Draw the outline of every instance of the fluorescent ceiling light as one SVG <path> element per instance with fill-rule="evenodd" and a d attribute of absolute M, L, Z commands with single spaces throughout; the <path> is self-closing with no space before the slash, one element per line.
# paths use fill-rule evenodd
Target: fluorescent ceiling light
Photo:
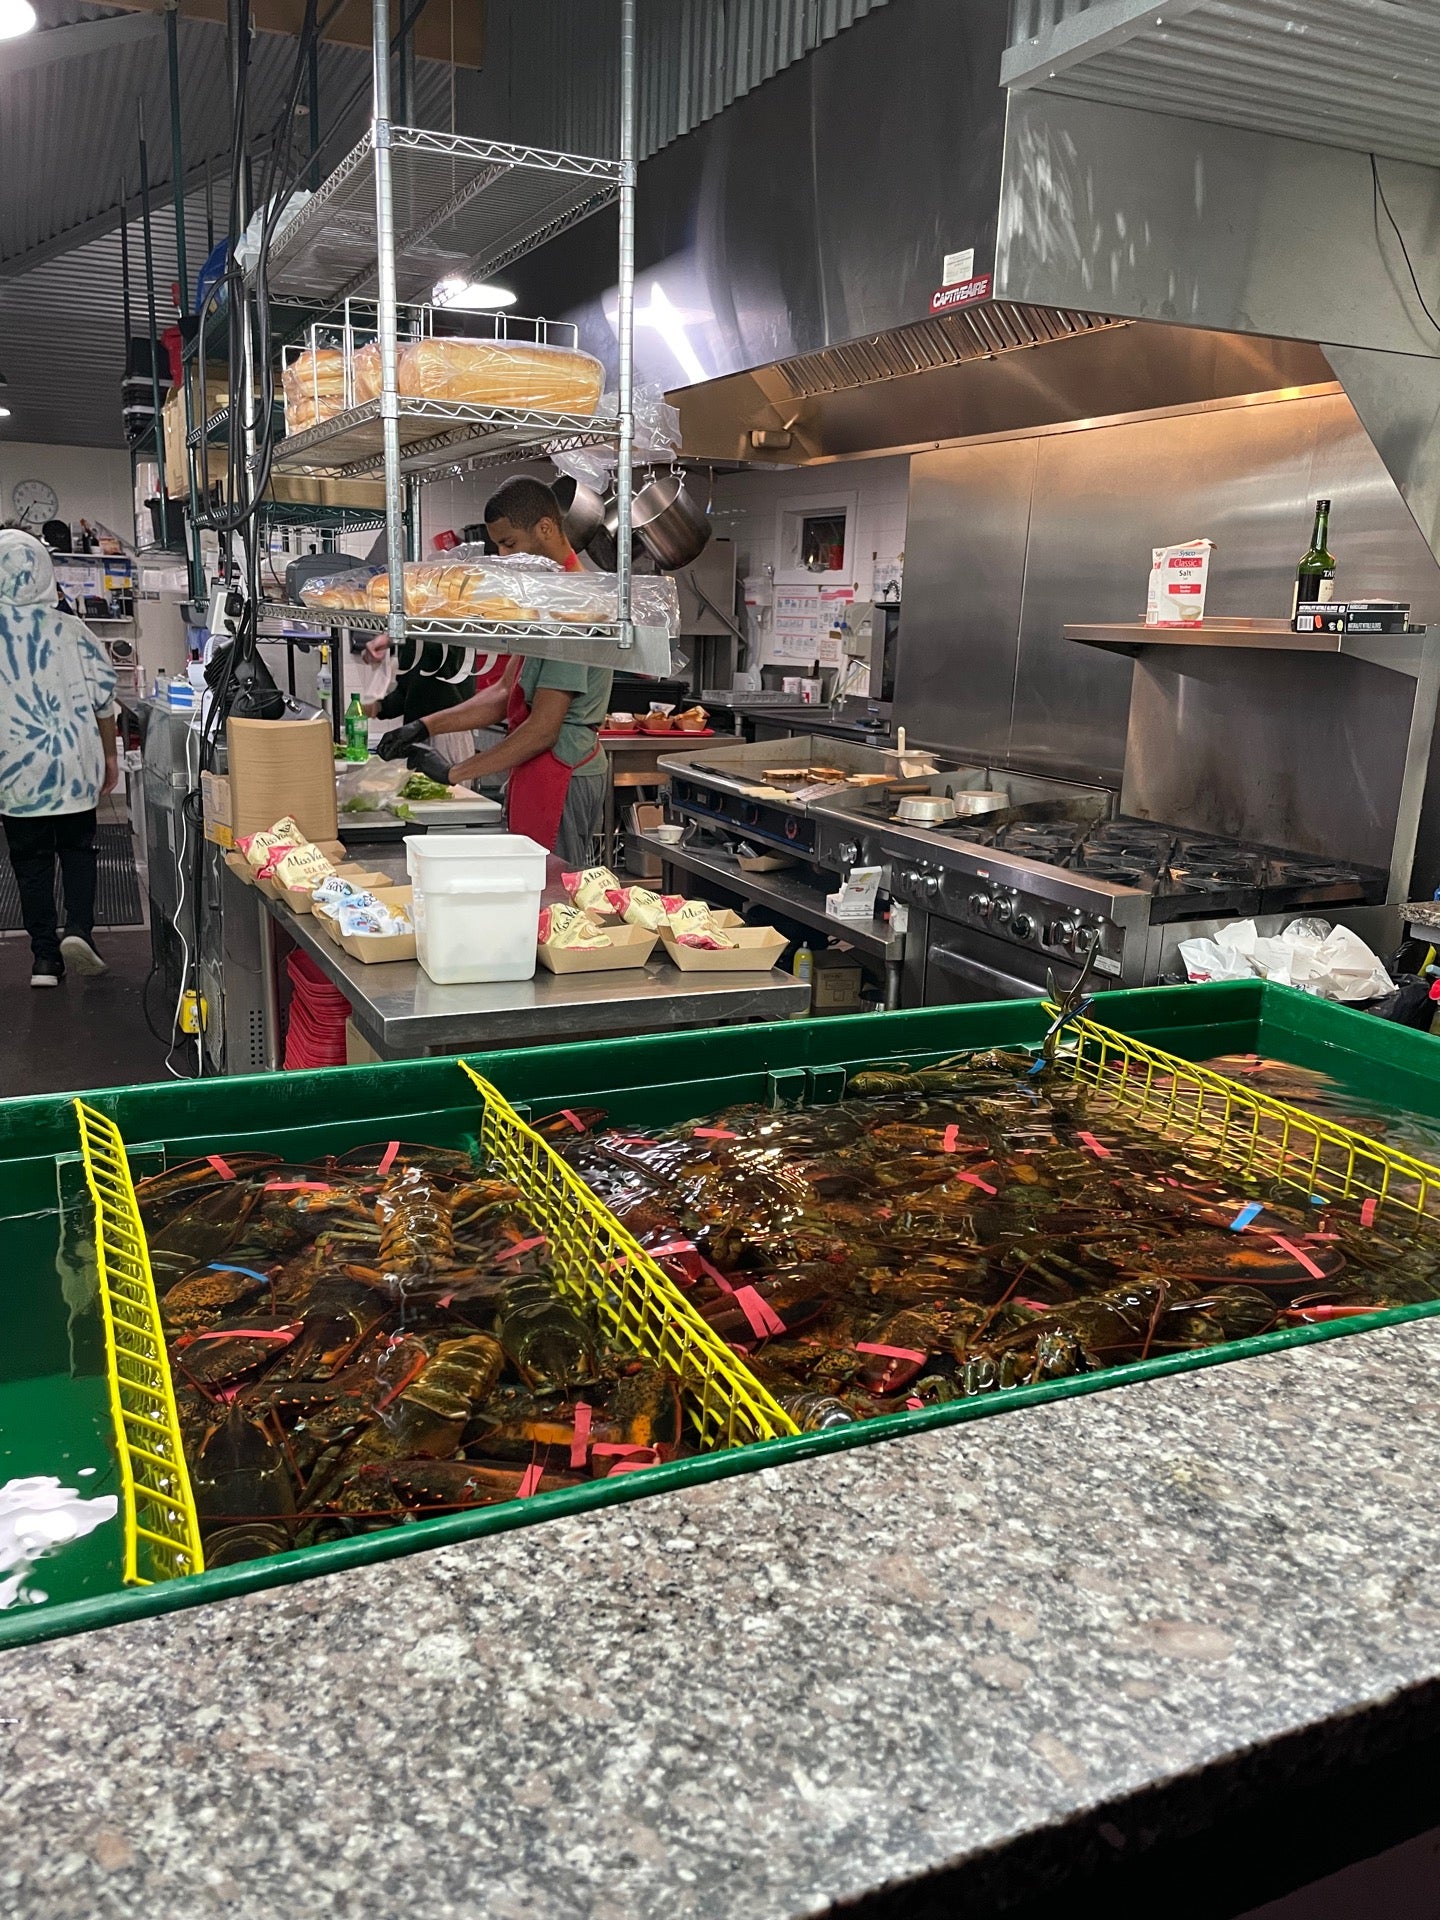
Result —
<path fill-rule="evenodd" d="M 495 284 L 470 282 L 459 276 L 449 276 L 437 283 L 431 292 L 433 305 L 452 310 L 470 311 L 493 310 L 513 306 L 517 297 L 513 291 Z M 0 7 L 9 4 L 11 0 L 0 0 Z"/>
<path fill-rule="evenodd" d="M 17 37 L 33 30 L 38 25 L 35 10 L 28 0 L 0 0 L 0 40 Z"/>

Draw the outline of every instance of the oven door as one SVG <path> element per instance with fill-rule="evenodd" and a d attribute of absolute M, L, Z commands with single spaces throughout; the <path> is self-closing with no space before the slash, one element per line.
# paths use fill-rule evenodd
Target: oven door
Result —
<path fill-rule="evenodd" d="M 1047 990 L 1047 971 L 1053 971 L 1057 987 L 1063 993 L 1076 982 L 1080 970 L 1069 960 L 1058 960 L 976 930 L 930 916 L 926 925 L 922 1005 L 942 1005 L 1044 996 Z"/>

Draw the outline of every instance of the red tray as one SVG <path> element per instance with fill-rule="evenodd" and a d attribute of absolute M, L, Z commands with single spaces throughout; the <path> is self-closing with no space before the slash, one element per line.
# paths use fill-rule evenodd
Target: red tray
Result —
<path fill-rule="evenodd" d="M 712 728 L 691 731 L 676 729 L 653 733 L 646 729 L 637 727 L 626 729 L 598 729 L 599 738 L 603 740 L 640 737 L 644 737 L 660 741 L 669 741 L 715 737 L 716 730 Z"/>

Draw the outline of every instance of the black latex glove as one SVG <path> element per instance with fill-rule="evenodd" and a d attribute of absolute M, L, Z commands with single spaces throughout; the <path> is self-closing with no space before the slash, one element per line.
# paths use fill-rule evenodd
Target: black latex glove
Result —
<path fill-rule="evenodd" d="M 426 747 L 412 747 L 407 757 L 407 764 L 410 769 L 438 782 L 448 785 L 450 781 L 451 768 L 437 753 Z"/>
<path fill-rule="evenodd" d="M 376 753 L 387 762 L 405 756 L 411 748 L 417 744 L 428 745 L 429 739 L 428 731 L 423 720 L 416 720 L 385 732 L 377 744 Z"/>

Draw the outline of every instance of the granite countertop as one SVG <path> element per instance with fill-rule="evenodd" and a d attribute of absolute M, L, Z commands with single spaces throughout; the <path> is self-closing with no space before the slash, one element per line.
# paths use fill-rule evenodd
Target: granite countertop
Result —
<path fill-rule="evenodd" d="M 1232 1776 L 1269 1791 L 1322 1751 L 1403 1720 L 1440 1670 L 1440 1520 L 1434 1498 L 1440 1323 L 1428 1321 L 1208 1369 L 734 1478 L 211 1607 L 4 1654 L 0 1667 L 0 1912 L 23 1919 L 335 1916 L 475 1920 L 796 1920 L 853 1900 L 859 1913 L 901 1910 L 876 1890 L 929 1878 L 909 1912 L 982 1911 L 1074 1872 L 1097 1832 L 1120 1849 L 1155 1826 L 1211 1818 Z"/>

